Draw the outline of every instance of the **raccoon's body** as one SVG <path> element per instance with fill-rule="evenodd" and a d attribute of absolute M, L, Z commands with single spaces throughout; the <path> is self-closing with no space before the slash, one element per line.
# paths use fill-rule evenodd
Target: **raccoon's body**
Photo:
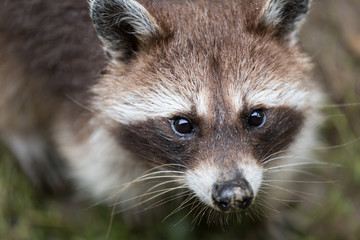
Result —
<path fill-rule="evenodd" d="M 267 0 L 196 1 L 164 0 L 136 2 L 132 0 L 90 0 L 90 15 L 85 1 L 4 0 L 0 4 L 0 113 L 0 135 L 12 150 L 35 184 L 58 191 L 64 180 L 70 180 L 82 195 L 110 202 L 129 198 L 123 189 L 140 195 L 143 189 L 134 184 L 146 180 L 163 180 L 155 188 L 160 188 L 172 179 L 183 188 L 210 208 L 226 213 L 248 208 L 256 200 L 264 181 L 291 177 L 287 172 L 275 174 L 271 170 L 279 164 L 300 162 L 312 146 L 315 128 L 319 120 L 318 103 L 321 95 L 310 77 L 311 64 L 306 55 L 302 53 L 297 42 L 296 33 L 309 7 L 309 1 Z"/>

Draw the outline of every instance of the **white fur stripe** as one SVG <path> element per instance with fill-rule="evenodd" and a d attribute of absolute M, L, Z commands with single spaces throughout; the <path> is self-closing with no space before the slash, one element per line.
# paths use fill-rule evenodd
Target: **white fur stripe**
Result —
<path fill-rule="evenodd" d="M 175 90 L 171 90 L 158 84 L 155 90 L 155 86 L 153 91 L 141 91 L 141 89 L 126 93 L 118 99 L 114 95 L 111 99 L 107 99 L 104 101 L 97 101 L 101 104 L 94 107 L 100 108 L 107 118 L 109 118 L 123 124 L 128 124 L 133 122 L 146 120 L 150 118 L 163 117 L 171 117 L 178 114 L 190 112 L 193 104 L 187 97 Z"/>
<path fill-rule="evenodd" d="M 243 85 L 241 89 L 233 90 L 236 92 L 231 92 L 229 96 L 233 96 L 231 100 L 236 112 L 240 112 L 244 107 L 251 108 L 258 107 L 258 106 L 271 108 L 270 107 L 288 106 L 297 109 L 302 109 L 317 103 L 321 97 L 313 93 L 313 89 L 307 89 L 299 83 L 295 82 L 290 83 L 278 81 L 278 82 L 273 81 L 272 84 L 267 84 L 267 87 L 261 86 L 251 85 L 247 86 Z"/>
<path fill-rule="evenodd" d="M 196 105 L 197 113 L 199 116 L 206 117 L 210 111 L 211 105 L 211 99 L 212 97 L 207 89 L 201 89 L 197 95 L 197 103 Z"/>

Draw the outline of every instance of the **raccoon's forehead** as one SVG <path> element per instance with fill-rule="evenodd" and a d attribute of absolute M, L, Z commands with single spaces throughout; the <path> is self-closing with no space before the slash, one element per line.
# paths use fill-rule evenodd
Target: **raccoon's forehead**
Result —
<path fill-rule="evenodd" d="M 121 82 L 112 83 L 107 86 L 103 86 L 96 89 L 97 99 L 94 101 L 97 109 L 98 109 L 109 118 L 123 124 L 127 124 L 154 118 L 168 118 L 195 113 L 196 115 L 205 119 L 216 118 L 219 111 L 228 118 L 236 118 L 244 110 L 260 108 L 267 108 L 285 106 L 300 110 L 311 104 L 311 89 L 306 88 L 301 81 L 296 81 L 293 79 L 284 79 L 276 75 L 264 76 L 258 75 L 253 77 L 253 80 L 249 80 L 245 81 L 240 79 L 242 77 L 234 74 L 227 74 L 227 79 L 219 80 L 204 80 L 203 77 L 195 74 L 189 75 L 186 74 L 176 79 L 170 76 L 149 75 L 144 78 L 151 78 L 151 83 L 129 86 L 125 89 L 121 86 Z"/>

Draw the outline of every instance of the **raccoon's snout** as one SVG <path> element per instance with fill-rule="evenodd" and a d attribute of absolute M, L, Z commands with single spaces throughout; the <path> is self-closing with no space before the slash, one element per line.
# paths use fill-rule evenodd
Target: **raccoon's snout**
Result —
<path fill-rule="evenodd" d="M 212 199 L 215 207 L 219 210 L 223 212 L 227 212 L 232 210 L 236 210 L 245 209 L 250 206 L 253 200 L 254 196 L 252 188 L 249 184 L 244 178 L 240 180 L 235 180 L 223 182 L 218 183 L 214 184 L 212 192 Z"/>

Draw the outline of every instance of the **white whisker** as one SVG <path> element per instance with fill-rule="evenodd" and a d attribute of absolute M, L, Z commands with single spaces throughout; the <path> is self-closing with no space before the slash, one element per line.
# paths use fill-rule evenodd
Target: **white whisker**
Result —
<path fill-rule="evenodd" d="M 161 221 L 163 222 L 171 216 L 181 210 L 187 207 L 192 205 L 194 203 L 189 201 L 193 200 L 196 196 L 194 195 L 188 195 L 190 196 L 186 199 L 176 208 Z"/>
<path fill-rule="evenodd" d="M 159 183 L 148 189 L 146 192 L 149 192 L 161 186 L 172 183 L 179 183 L 179 180 L 177 179 L 173 179 L 175 180 L 171 180 Z"/>
<path fill-rule="evenodd" d="M 157 193 L 157 194 L 138 203 L 127 208 L 122 210 L 121 212 L 123 212 L 141 205 L 154 199 L 169 192 L 184 188 L 187 188 L 184 186 L 178 186 L 180 187 L 176 187 L 169 189 L 164 189 L 157 191 L 144 194 L 126 200 L 116 203 L 115 204 L 115 205 L 119 205 L 139 198 L 144 197 L 144 195 L 151 195 L 155 193 Z"/>
<path fill-rule="evenodd" d="M 321 184 L 334 183 L 337 181 L 319 181 L 303 180 L 290 180 L 276 179 L 273 179 L 269 180 L 265 180 L 264 183 L 278 182 L 287 183 L 300 183 L 311 184 L 309 183 L 314 184 Z"/>
<path fill-rule="evenodd" d="M 360 106 L 360 103 L 358 102 L 354 102 L 356 103 L 352 103 L 336 104 L 324 104 L 319 107 L 323 108 L 330 108 L 345 107 L 355 107 Z"/>
<path fill-rule="evenodd" d="M 190 194 L 189 193 L 192 191 L 184 191 L 186 192 L 179 193 L 165 198 L 160 200 L 157 202 L 144 209 L 144 210 L 148 210 L 162 205 L 175 200 L 186 196 Z"/>
<path fill-rule="evenodd" d="M 209 209 L 210 207 L 206 205 L 204 205 L 199 211 L 197 215 L 194 218 L 192 222 L 193 223 L 199 225 L 201 222 L 206 213 Z"/>
<path fill-rule="evenodd" d="M 276 169 L 278 170 L 273 170 L 265 172 L 264 173 L 264 178 L 266 178 L 266 176 L 273 174 L 278 174 L 280 172 L 285 172 L 283 171 L 297 173 L 300 175 L 301 174 L 309 176 L 316 178 L 321 178 L 318 175 L 313 173 L 309 171 L 307 171 L 300 169 Z"/>
<path fill-rule="evenodd" d="M 279 169 L 291 167 L 318 167 L 322 166 L 322 167 L 331 165 L 332 164 L 321 162 L 300 162 L 298 163 L 294 163 L 281 165 L 273 167 L 267 168 L 266 167 L 265 171 L 270 171 L 275 169 Z"/>
<path fill-rule="evenodd" d="M 358 137 L 346 143 L 332 146 L 320 147 L 312 148 L 315 150 L 328 150 L 333 149 L 342 148 L 355 143 L 360 141 L 360 137 Z"/>
<path fill-rule="evenodd" d="M 302 198 L 304 198 L 305 195 L 313 197 L 316 195 L 305 192 L 294 190 L 290 190 L 283 187 L 278 186 L 266 183 L 263 184 L 264 188 L 270 189 L 268 188 L 273 188 L 281 190 Z M 267 194 L 265 191 L 264 194 Z"/>
<path fill-rule="evenodd" d="M 202 204 L 202 202 L 199 202 L 199 203 L 192 207 L 190 211 L 179 221 L 175 224 L 174 223 L 174 227 L 181 223 L 184 219 L 190 215 L 198 206 Z"/>

